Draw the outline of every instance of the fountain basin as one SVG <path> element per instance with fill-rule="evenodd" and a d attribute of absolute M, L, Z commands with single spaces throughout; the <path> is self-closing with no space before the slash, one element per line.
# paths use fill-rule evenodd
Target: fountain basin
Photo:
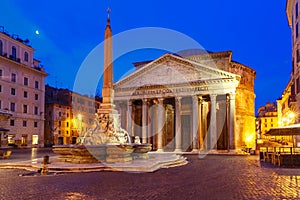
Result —
<path fill-rule="evenodd" d="M 100 160 L 105 160 L 106 151 L 104 150 L 106 149 L 104 145 L 99 145 L 91 147 L 86 148 L 86 146 L 82 145 L 56 145 L 52 148 L 53 152 L 59 155 L 58 161 L 62 162 L 79 163 L 77 164 L 84 163 L 98 163 L 102 161 Z"/>
<path fill-rule="evenodd" d="M 58 161 L 62 162 L 79 163 L 77 164 L 90 163 L 94 163 L 105 162 L 110 163 L 129 162 L 135 159 L 149 159 L 148 153 L 151 149 L 152 144 L 112 144 L 108 144 L 98 145 L 57 145 L 53 146 L 53 152 L 59 155 Z"/>

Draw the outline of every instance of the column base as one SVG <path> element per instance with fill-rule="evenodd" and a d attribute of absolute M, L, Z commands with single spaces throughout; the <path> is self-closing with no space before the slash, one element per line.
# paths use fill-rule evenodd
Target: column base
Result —
<path fill-rule="evenodd" d="M 156 149 L 158 150 L 155 152 L 161 153 L 165 151 L 162 149 Z"/>
<path fill-rule="evenodd" d="M 199 149 L 194 149 L 190 152 L 193 153 L 199 153 Z"/>
<path fill-rule="evenodd" d="M 216 154 L 220 153 L 216 150 L 218 149 L 212 149 L 208 151 L 210 155 L 211 154 Z"/>
<path fill-rule="evenodd" d="M 175 148 L 174 153 L 182 153 L 182 149 L 176 149 Z"/>

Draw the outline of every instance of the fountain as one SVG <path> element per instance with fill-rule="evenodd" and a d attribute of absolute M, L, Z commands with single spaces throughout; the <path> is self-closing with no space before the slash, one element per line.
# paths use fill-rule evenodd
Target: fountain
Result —
<path fill-rule="evenodd" d="M 148 153 L 151 149 L 151 144 L 132 143 L 128 132 L 121 128 L 120 121 L 120 116 L 115 108 L 113 101 L 114 97 L 113 82 L 112 50 L 112 33 L 110 25 L 110 8 L 108 12 L 107 24 L 105 30 L 104 53 L 104 63 L 103 84 L 102 93 L 103 101 L 100 108 L 97 112 L 95 122 L 96 126 L 85 133 L 79 144 L 73 145 L 57 145 L 52 148 L 54 152 L 60 155 L 59 160 L 60 161 L 75 163 L 84 163 L 105 162 L 110 163 L 131 161 L 134 159 L 145 159 L 149 158 Z"/>

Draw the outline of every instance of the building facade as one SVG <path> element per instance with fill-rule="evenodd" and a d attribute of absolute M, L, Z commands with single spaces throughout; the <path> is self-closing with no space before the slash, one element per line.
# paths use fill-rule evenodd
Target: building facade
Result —
<path fill-rule="evenodd" d="M 289 84 L 289 85 L 291 92 L 291 96 L 294 98 L 290 99 L 295 102 L 295 107 L 298 111 L 300 107 L 300 45 L 299 28 L 300 24 L 299 9 L 299 4 L 300 2 L 297 0 L 287 0 L 286 7 L 286 13 L 288 21 L 288 25 L 291 27 L 292 45 L 292 67 L 291 80 Z"/>
<path fill-rule="evenodd" d="M 1 27 L 0 32 L 0 116 L 1 120 L 0 129 L 0 143 L 1 147 L 12 146 L 43 146 L 44 136 L 44 107 L 45 85 L 45 78 L 47 75 L 44 70 L 40 65 L 40 61 L 34 59 L 34 50 L 29 44 L 28 46 L 29 41 L 20 39 L 17 35 L 12 35 L 12 36 L 5 32 L 3 27 Z"/>
<path fill-rule="evenodd" d="M 90 97 L 78 94 L 67 89 L 61 89 L 56 88 L 46 85 L 45 108 L 45 146 L 59 145 L 68 144 L 73 144 L 77 143 L 78 139 L 89 129 L 94 127 L 95 114 L 97 110 L 100 106 L 100 99 L 96 97 L 97 98 L 90 98 Z"/>
<path fill-rule="evenodd" d="M 121 123 L 132 136 L 140 136 L 142 142 L 147 142 L 153 144 L 153 150 L 164 151 L 183 151 L 220 150 L 225 151 L 236 150 L 246 146 L 254 149 L 256 136 L 255 130 L 254 93 L 254 81 L 256 74 L 254 70 L 231 59 L 233 55 L 231 51 L 213 53 L 195 49 L 174 54 L 166 54 L 152 61 L 135 63 L 136 71 L 125 77 L 114 84 L 115 94 L 115 103 L 121 116 Z"/>
<path fill-rule="evenodd" d="M 297 118 L 299 118 L 297 110 L 298 110 L 297 105 L 297 103 L 295 99 L 295 95 L 291 93 L 293 91 L 291 86 L 292 82 L 291 80 L 290 80 L 282 94 L 281 98 L 278 99 L 277 102 L 278 123 L 278 127 L 290 125 L 296 123 L 299 119 Z"/>
<path fill-rule="evenodd" d="M 269 102 L 264 106 L 259 107 L 258 111 L 257 122 L 259 125 L 257 138 L 260 139 L 267 139 L 268 137 L 264 135 L 272 128 L 274 128 L 278 127 L 278 117 L 277 106 L 275 102 Z"/>

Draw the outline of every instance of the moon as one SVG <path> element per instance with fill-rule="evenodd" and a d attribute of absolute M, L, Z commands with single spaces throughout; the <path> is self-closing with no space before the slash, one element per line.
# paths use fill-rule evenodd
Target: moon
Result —
<path fill-rule="evenodd" d="M 38 35 L 40 34 L 38 29 L 37 31 L 36 29 L 35 34 Z"/>

